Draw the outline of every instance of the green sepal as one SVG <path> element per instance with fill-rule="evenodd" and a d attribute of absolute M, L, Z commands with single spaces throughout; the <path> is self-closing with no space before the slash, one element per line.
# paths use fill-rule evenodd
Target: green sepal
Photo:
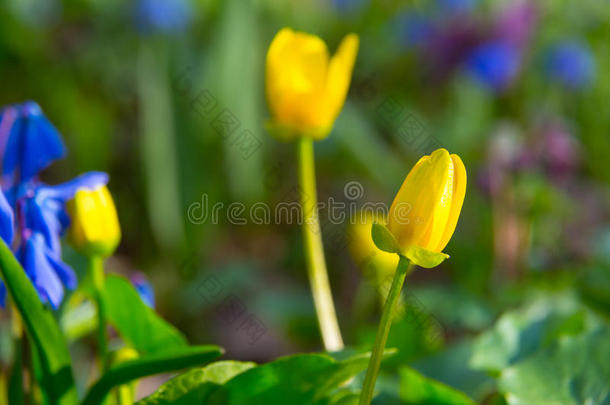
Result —
<path fill-rule="evenodd" d="M 450 256 L 441 252 L 435 252 L 416 246 L 410 246 L 406 248 L 402 248 L 394 236 L 386 226 L 375 222 L 372 227 L 372 237 L 375 244 L 380 250 L 391 253 L 395 253 L 405 257 L 412 263 L 423 268 L 432 268 L 437 266 Z"/>
<path fill-rule="evenodd" d="M 328 136 L 333 127 L 323 127 L 306 131 L 299 130 L 283 125 L 277 123 L 272 120 L 267 120 L 265 123 L 266 130 L 276 139 L 282 141 L 293 141 L 301 137 L 307 137 L 316 140 L 321 140 Z"/>
<path fill-rule="evenodd" d="M 402 254 L 400 247 L 396 239 L 393 234 L 389 231 L 385 225 L 377 223 L 373 223 L 372 228 L 372 238 L 377 248 L 383 251 L 391 253 Z"/>
<path fill-rule="evenodd" d="M 408 258 L 412 263 L 424 268 L 432 268 L 437 266 L 450 256 L 446 254 L 441 252 L 435 252 L 419 247 L 415 246 L 411 246 L 404 252 L 404 256 Z"/>

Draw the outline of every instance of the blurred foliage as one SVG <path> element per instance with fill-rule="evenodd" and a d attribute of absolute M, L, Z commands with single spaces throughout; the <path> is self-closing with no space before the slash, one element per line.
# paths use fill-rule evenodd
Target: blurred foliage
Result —
<path fill-rule="evenodd" d="M 280 1 L 192 0 L 188 21 L 169 31 L 144 30 L 138 25 L 133 2 L 86 0 L 4 0 L 0 5 L 0 105 L 35 99 L 65 138 L 70 155 L 43 175 L 52 184 L 87 170 L 108 171 L 124 238 L 108 269 L 126 276 L 143 270 L 155 287 L 158 316 L 139 304 L 123 278 L 110 278 L 112 287 L 122 291 L 110 299 L 116 333 L 138 345 L 137 322 L 162 325 L 146 333 L 160 345 L 171 335 L 200 344 L 214 343 L 226 348 L 226 358 L 264 363 L 291 353 L 320 350 L 320 339 L 308 288 L 298 226 L 287 222 L 237 225 L 221 215 L 218 222 L 192 220 L 192 204 L 224 204 L 222 214 L 233 201 L 251 207 L 260 201 L 274 206 L 293 197 L 296 184 L 294 145 L 275 141 L 265 131 L 264 61 L 267 45 L 283 25 L 315 33 L 326 39 L 332 52 L 346 32 L 357 32 L 362 40 L 348 100 L 330 136 L 315 145 L 319 200 L 331 197 L 348 204 L 390 203 L 404 176 L 420 155 L 442 146 L 462 157 L 470 176 L 466 199 L 456 233 L 446 250 L 452 257 L 435 270 L 418 270 L 408 277 L 403 298 L 408 311 L 392 328 L 388 345 L 399 350 L 383 363 L 376 403 L 470 403 L 464 396 L 485 404 L 600 404 L 608 400 L 608 320 L 610 316 L 610 83 L 610 5 L 597 1 L 504 2 L 497 0 L 406 2 L 387 0 Z M 347 346 L 365 351 L 372 345 L 380 310 L 376 287 L 366 279 L 345 246 L 345 223 L 326 226 L 321 214 L 332 289 Z M 238 375 L 234 363 L 215 364 L 169 381 L 161 390 L 171 391 L 183 381 L 196 382 L 199 396 L 208 386 L 243 387 L 254 387 L 259 379 L 270 383 L 257 399 L 272 395 L 274 377 L 293 378 L 281 366 L 294 360 L 321 382 L 335 372 L 336 361 L 322 354 L 280 359 L 257 368 L 246 362 Z M 59 310 L 63 329 L 74 338 L 70 347 L 77 365 L 87 361 L 91 339 L 79 340 L 95 327 L 80 290 Z M 226 299 L 233 299 L 264 326 L 264 333 L 253 344 L 235 323 L 220 315 Z M 297 394 L 327 404 L 351 404 L 359 375 L 351 386 L 320 394 L 309 386 Z M 6 371 L 16 350 L 9 338 L 8 314 L 0 313 L 0 366 Z M 548 56 L 566 42 L 579 44 L 580 49 L 558 65 Z M 358 180 L 365 193 L 354 201 L 343 193 L 346 183 Z M 256 150 L 246 149 L 236 136 L 246 130 L 256 138 Z M 218 126 L 218 116 L 223 112 L 236 119 L 237 127 Z M 66 259 L 83 275 L 83 259 L 69 252 Z M 514 52 L 487 51 L 500 40 L 510 44 Z M 211 281 L 222 287 L 215 295 L 204 289 Z M 141 396 L 157 388 L 141 384 Z M 75 375 L 82 388 L 88 375 Z M 583 84 L 569 84 L 576 74 Z M 6 382 L 0 375 L 0 395 Z"/>

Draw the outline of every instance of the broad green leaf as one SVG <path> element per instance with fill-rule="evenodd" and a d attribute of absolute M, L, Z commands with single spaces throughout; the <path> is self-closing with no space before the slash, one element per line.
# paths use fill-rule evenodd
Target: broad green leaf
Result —
<path fill-rule="evenodd" d="M 204 364 L 214 359 L 222 354 L 222 349 L 213 345 L 208 345 L 204 346 L 196 346 L 184 348 L 178 351 L 161 354 L 151 355 L 119 364 L 110 368 L 90 389 L 81 405 L 92 405 L 101 404 L 104 399 L 110 390 L 115 387 L 146 376 L 174 371 Z"/>
<path fill-rule="evenodd" d="M 608 383 L 610 379 L 610 328 L 606 327 L 601 329 L 574 337 L 570 336 L 563 337 L 555 344 L 504 370 L 501 375 L 499 383 L 500 391 L 504 393 L 510 405 L 557 405 L 610 404 L 610 389 Z"/>
<path fill-rule="evenodd" d="M 115 275 L 109 275 L 105 281 L 105 300 L 108 322 L 115 326 L 120 335 L 132 346 L 143 355 L 159 353 L 176 350 L 186 347 L 187 343 L 182 334 L 174 327 L 162 319 L 150 308 L 144 304 L 134 287 L 125 278 Z"/>
<path fill-rule="evenodd" d="M 586 327 L 588 319 L 587 314 L 581 305 L 570 296 L 561 295 L 553 298 L 547 297 L 539 299 L 524 308 L 507 312 L 501 316 L 492 329 L 484 333 L 476 340 L 470 364 L 473 368 L 497 372 L 525 358 L 564 334 L 575 334 L 580 332 Z"/>
<path fill-rule="evenodd" d="M 333 390 L 367 368 L 370 353 L 353 356 L 345 360 L 337 361 L 325 354 L 302 354 L 284 357 L 274 361 L 246 371 L 238 375 L 229 381 L 211 397 L 210 404 L 248 405 L 303 404 L 311 404 L 331 394 Z"/>
<path fill-rule="evenodd" d="M 42 304 L 37 293 L 24 270 L 17 261 L 9 248 L 4 242 L 0 240 L 0 272 L 10 294 L 11 299 L 18 310 L 22 318 L 29 337 L 40 355 L 40 362 L 43 378 L 41 383 L 47 394 L 50 404 L 75 404 L 77 400 L 71 365 L 70 356 L 66 342 L 50 309 Z"/>
<path fill-rule="evenodd" d="M 406 404 L 421 405 L 475 405 L 476 403 L 463 393 L 440 382 L 427 378 L 411 368 L 405 367 L 400 369 L 400 397 Z"/>
<path fill-rule="evenodd" d="M 495 390 L 495 380 L 482 371 L 473 369 L 469 365 L 469 359 L 472 357 L 473 343 L 470 339 L 462 342 L 455 343 L 443 350 L 430 356 L 421 358 L 414 362 L 412 365 L 417 371 L 431 378 L 465 393 L 467 395 L 477 401 L 483 401 L 489 394 Z"/>
<path fill-rule="evenodd" d="M 235 376 L 257 365 L 250 362 L 226 361 L 220 361 L 209 365 L 203 368 L 193 369 L 172 379 L 165 383 L 153 394 L 137 402 L 136 405 L 159 405 L 172 404 L 177 405 L 204 404 L 212 392 L 220 386 Z"/>

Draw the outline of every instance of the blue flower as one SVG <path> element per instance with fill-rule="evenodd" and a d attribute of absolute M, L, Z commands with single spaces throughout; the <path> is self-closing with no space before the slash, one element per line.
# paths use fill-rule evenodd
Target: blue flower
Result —
<path fill-rule="evenodd" d="M 520 64 L 521 55 L 519 49 L 513 45 L 504 41 L 498 40 L 494 40 L 484 43 L 476 48 L 468 58 L 466 64 L 467 69 L 479 82 L 492 89 L 498 91 L 505 89 L 510 84 L 517 74 Z"/>
<path fill-rule="evenodd" d="M 595 59 L 589 47 L 584 43 L 574 40 L 567 40 L 552 46 L 546 56 L 545 69 L 550 77 L 567 87 L 573 89 L 581 89 L 590 86 L 595 76 Z"/>
<path fill-rule="evenodd" d="M 184 30 L 190 22 L 191 18 L 191 3 L 187 0 L 136 0 L 134 13 L 137 27 L 143 32 L 147 33 L 156 31 L 168 34 L 178 33 Z"/>
<path fill-rule="evenodd" d="M 131 276 L 130 280 L 133 285 L 140 296 L 140 297 L 145 304 L 153 309 L 155 306 L 155 299 L 154 290 L 152 286 L 144 274 L 140 273 L 136 273 Z"/>
<path fill-rule="evenodd" d="M 338 11 L 346 13 L 353 12 L 358 10 L 362 8 L 369 0 L 332 0 L 333 5 Z"/>
<path fill-rule="evenodd" d="M 39 172 L 47 167 L 55 160 L 65 156 L 65 149 L 59 133 L 42 113 L 40 107 L 35 103 L 30 101 L 25 103 L 8 106 L 0 111 L 0 145 L 5 145 L 2 155 L 2 191 L 0 191 L 0 237 L 10 246 L 37 290 L 43 302 L 47 302 L 54 308 L 58 308 L 64 296 L 64 286 L 70 289 L 76 288 L 77 280 L 73 270 L 61 260 L 61 238 L 70 223 L 66 208 L 66 202 L 73 198 L 79 188 L 93 189 L 107 183 L 108 177 L 105 173 L 95 172 L 87 173 L 60 185 L 50 186 L 43 183 L 38 179 Z M 3 305 L 6 294 L 6 287 L 0 281 L 0 305 Z"/>
<path fill-rule="evenodd" d="M 0 111 L 0 139 L 5 145 L 2 162 L 2 173 L 5 179 L 11 184 L 18 182 L 26 182 L 30 180 L 54 161 L 65 156 L 66 152 L 59 133 L 43 114 L 41 109 L 33 100 L 20 104 L 9 106 Z"/>
<path fill-rule="evenodd" d="M 397 21 L 396 22 L 398 30 L 399 39 L 402 44 L 408 47 L 414 47 L 423 45 L 433 36 L 435 29 L 431 18 L 421 13 L 405 12 L 397 17 Z"/>
<path fill-rule="evenodd" d="M 54 186 L 50 186 L 42 184 L 28 190 L 17 198 L 17 214 L 20 225 L 20 235 L 21 241 L 17 256 L 23 267 L 37 289 L 43 301 L 48 302 L 56 309 L 62 301 L 64 293 L 63 285 L 70 289 L 75 288 L 77 281 L 73 270 L 61 260 L 61 246 L 60 239 L 71 222 L 66 211 L 66 202 L 71 199 L 79 188 L 86 188 L 93 189 L 107 183 L 108 177 L 105 173 L 91 172 L 82 175 L 68 182 Z"/>

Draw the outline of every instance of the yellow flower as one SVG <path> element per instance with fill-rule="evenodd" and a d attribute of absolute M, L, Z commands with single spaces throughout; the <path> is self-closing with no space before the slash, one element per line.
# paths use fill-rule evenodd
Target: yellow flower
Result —
<path fill-rule="evenodd" d="M 285 138 L 293 138 L 300 135 L 320 139 L 328 135 L 344 103 L 350 83 L 359 43 L 359 37 L 354 34 L 347 35 L 342 41 L 336 53 L 330 58 L 326 44 L 321 38 L 307 33 L 294 31 L 289 28 L 284 28 L 277 33 L 268 50 L 266 62 L 266 92 L 269 106 L 272 116 L 272 126 Z"/>
<path fill-rule="evenodd" d="M 422 157 L 416 164 L 407 176 L 396 196 L 389 211 L 387 228 L 394 237 L 402 253 L 414 263 L 420 266 L 429 268 L 437 265 L 449 256 L 441 252 L 446 246 L 453 234 L 459 217 L 465 195 L 466 183 L 466 171 L 463 163 L 459 157 L 454 154 L 450 155 L 446 149 L 438 149 L 429 156 Z"/>
<path fill-rule="evenodd" d="M 102 186 L 94 190 L 82 188 L 77 191 L 73 200 L 68 203 L 68 208 L 70 212 L 72 221 L 70 229 L 70 237 L 75 247 L 86 255 L 107 257 L 113 253 L 119 243 L 121 235 L 119 223 L 113 199 L 106 187 Z"/>
<path fill-rule="evenodd" d="M 385 216 L 378 213 L 367 210 L 356 213 L 349 227 L 348 232 L 350 242 L 349 247 L 350 253 L 357 265 L 361 267 L 367 277 L 374 278 L 380 275 L 382 276 L 392 275 L 396 268 L 399 259 L 397 255 L 380 250 L 374 243 L 371 234 L 371 227 L 373 223 L 385 224 L 386 220 Z"/>

